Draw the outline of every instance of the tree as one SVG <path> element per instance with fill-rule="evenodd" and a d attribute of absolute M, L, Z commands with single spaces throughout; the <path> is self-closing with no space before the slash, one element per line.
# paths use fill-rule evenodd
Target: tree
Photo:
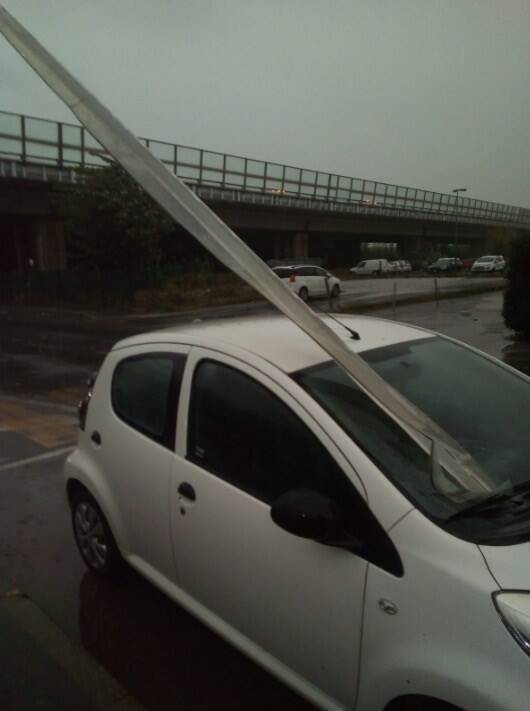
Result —
<path fill-rule="evenodd" d="M 73 266 L 102 270 L 138 270 L 157 264 L 160 258 L 160 245 L 162 238 L 174 229 L 173 220 L 163 212 L 147 193 L 117 164 L 113 163 L 101 168 L 86 170 L 80 173 L 80 181 L 74 190 L 68 194 L 65 227 L 69 260 Z"/>
<path fill-rule="evenodd" d="M 503 315 L 507 327 L 520 332 L 530 335 L 530 237 L 526 235 L 520 235 L 512 241 L 510 260 L 508 272 L 508 284 L 504 296 Z"/>

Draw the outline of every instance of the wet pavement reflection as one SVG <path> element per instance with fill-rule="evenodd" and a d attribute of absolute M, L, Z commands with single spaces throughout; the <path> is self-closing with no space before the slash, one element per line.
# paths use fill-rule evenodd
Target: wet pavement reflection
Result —
<path fill-rule="evenodd" d="M 206 711 L 224 709 L 232 711 L 268 711 L 274 708 L 307 711 L 313 708 L 225 642 L 132 570 L 128 569 L 119 583 L 100 580 L 88 572 L 82 577 L 80 588 L 79 628 L 83 645 L 122 685 L 149 709 L 189 711 L 199 709 Z"/>
<path fill-rule="evenodd" d="M 530 376 L 530 339 L 515 333 L 505 326 L 502 316 L 502 307 L 503 295 L 501 291 L 476 296 L 442 301 L 408 305 L 397 305 L 396 309 L 388 307 L 369 312 L 375 316 L 394 320 L 434 330 L 462 341 L 500 359 Z"/>
<path fill-rule="evenodd" d="M 503 348 L 503 360 L 509 365 L 523 372 L 528 375 L 530 375 L 530 339 L 522 336 L 518 336 L 514 335 L 510 340 L 513 341 Z"/>

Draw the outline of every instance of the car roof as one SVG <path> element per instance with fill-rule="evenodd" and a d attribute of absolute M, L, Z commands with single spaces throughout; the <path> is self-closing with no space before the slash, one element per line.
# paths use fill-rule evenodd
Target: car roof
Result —
<path fill-rule="evenodd" d="M 273 314 L 197 321 L 158 331 L 136 335 L 119 342 L 114 346 L 113 350 L 143 345 L 158 344 L 182 344 L 209 348 L 245 358 L 249 354 L 262 358 L 287 373 L 316 365 L 330 360 L 330 356 L 297 326 L 283 315 Z M 434 337 L 434 333 L 402 324 L 372 317 L 335 314 L 342 324 L 360 333 L 360 340 L 353 340 L 347 330 L 327 316 L 323 316 L 323 321 L 344 340 L 354 352 L 361 352 L 402 342 Z"/>

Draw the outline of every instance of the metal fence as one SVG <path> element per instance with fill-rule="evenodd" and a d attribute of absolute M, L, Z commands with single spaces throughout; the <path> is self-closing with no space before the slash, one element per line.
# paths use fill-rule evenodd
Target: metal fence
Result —
<path fill-rule="evenodd" d="M 362 208 L 427 213 L 447 219 L 453 217 L 467 221 L 486 222 L 530 226 L 530 209 L 442 193 L 340 175 L 238 156 L 145 138 L 139 139 L 174 173 L 191 185 L 218 188 L 338 204 L 356 205 Z M 31 165 L 48 166 L 73 179 L 72 169 L 104 166 L 108 160 L 107 153 L 83 126 L 6 112 L 0 112 L 0 158 Z"/>

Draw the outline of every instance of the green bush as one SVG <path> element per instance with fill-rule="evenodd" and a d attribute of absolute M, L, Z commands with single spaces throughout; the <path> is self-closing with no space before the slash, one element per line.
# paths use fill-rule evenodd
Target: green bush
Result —
<path fill-rule="evenodd" d="M 161 261 L 161 240 L 174 229 L 174 222 L 134 180 L 116 163 L 107 166 L 80 172 L 80 180 L 68 196 L 64 223 L 69 262 L 69 266 L 81 269 L 134 271 L 147 268 L 157 268 Z"/>
<path fill-rule="evenodd" d="M 508 285 L 505 291 L 504 297 L 503 314 L 506 326 L 514 330 L 530 335 L 530 236 L 518 236 L 512 243 L 508 276 Z"/>

